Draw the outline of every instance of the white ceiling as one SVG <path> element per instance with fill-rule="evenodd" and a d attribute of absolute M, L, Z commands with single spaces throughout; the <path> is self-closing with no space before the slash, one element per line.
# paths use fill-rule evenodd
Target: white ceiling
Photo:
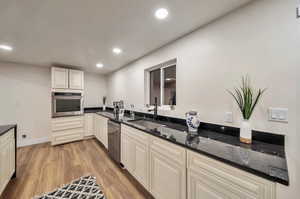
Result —
<path fill-rule="evenodd" d="M 56 63 L 79 66 L 87 72 L 108 73 L 121 67 L 140 57 L 178 38 L 227 13 L 250 1 L 251 0 L 0 0 L 0 43 L 14 46 L 13 52 L 6 52 L 0 51 L 0 60 L 14 62 L 39 65 L 44 67 Z M 158 21 L 154 16 L 155 10 L 161 7 L 168 8 L 170 17 L 163 21 Z M 113 55 L 112 48 L 116 46 L 122 48 L 124 52 L 120 55 Z M 96 68 L 96 62 L 102 62 L 105 66 L 101 69 Z"/>

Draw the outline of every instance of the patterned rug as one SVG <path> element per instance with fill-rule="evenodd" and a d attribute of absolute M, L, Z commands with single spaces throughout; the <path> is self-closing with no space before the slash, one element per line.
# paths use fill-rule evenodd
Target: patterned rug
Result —
<path fill-rule="evenodd" d="M 90 176 L 86 176 L 80 178 L 73 181 L 69 184 L 65 185 L 58 189 L 48 193 L 41 195 L 43 196 L 34 197 L 34 199 L 105 199 L 105 197 L 100 187 L 96 182 L 96 177 Z"/>

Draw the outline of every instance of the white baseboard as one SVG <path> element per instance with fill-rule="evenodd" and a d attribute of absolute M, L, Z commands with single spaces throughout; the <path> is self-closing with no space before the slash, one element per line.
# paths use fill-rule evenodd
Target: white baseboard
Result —
<path fill-rule="evenodd" d="M 45 137 L 41 138 L 31 139 L 21 140 L 17 140 L 17 147 L 21 147 L 28 146 L 36 144 L 45 143 L 50 141 L 50 138 L 48 137 Z"/>

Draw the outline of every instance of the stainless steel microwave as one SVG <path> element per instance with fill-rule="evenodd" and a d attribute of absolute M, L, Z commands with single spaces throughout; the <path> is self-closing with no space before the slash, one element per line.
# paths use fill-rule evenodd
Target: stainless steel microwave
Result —
<path fill-rule="evenodd" d="M 82 93 L 56 92 L 52 92 L 52 117 L 69 116 L 75 115 L 79 115 L 83 114 L 83 97 Z"/>

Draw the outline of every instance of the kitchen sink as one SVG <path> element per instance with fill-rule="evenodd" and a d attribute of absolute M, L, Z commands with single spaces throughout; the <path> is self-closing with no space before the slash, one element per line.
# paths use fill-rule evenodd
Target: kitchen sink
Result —
<path fill-rule="evenodd" d="M 138 119 L 138 120 L 127 121 L 130 123 L 131 123 L 142 126 L 149 129 L 155 129 L 159 128 L 163 126 L 166 126 L 158 123 L 157 123 L 147 120 L 142 119 Z"/>
<path fill-rule="evenodd" d="M 114 114 L 113 113 L 105 112 L 98 112 L 102 115 L 110 118 L 114 118 Z"/>

